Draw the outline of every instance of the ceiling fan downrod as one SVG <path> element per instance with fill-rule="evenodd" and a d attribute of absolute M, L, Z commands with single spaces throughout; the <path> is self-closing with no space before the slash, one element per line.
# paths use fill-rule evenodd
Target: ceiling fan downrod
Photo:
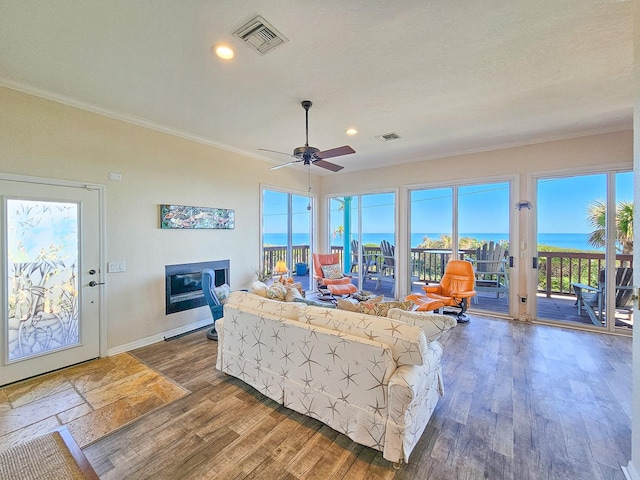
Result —
<path fill-rule="evenodd" d="M 312 102 L 308 100 L 303 100 L 301 104 L 305 111 L 306 140 L 305 145 L 307 147 L 309 146 L 308 137 L 309 126 L 308 125 L 308 113 L 309 109 L 312 105 Z"/>

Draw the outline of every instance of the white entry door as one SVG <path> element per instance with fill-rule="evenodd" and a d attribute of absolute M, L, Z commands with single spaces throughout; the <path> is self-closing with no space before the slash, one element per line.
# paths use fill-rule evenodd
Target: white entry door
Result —
<path fill-rule="evenodd" d="M 0 347 L 0 385 L 6 384 L 98 357 L 100 344 L 100 328 L 99 319 L 101 295 L 99 190 L 94 189 L 52 185 L 0 179 L 2 270 L 1 294 L 2 340 Z"/>

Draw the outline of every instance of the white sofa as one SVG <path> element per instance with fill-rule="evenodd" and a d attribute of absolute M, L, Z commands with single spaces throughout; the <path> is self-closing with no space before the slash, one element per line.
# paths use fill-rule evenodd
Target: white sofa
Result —
<path fill-rule="evenodd" d="M 224 317 L 216 322 L 219 338 L 216 368 L 242 380 L 270 398 L 291 409 L 319 420 L 356 442 L 383 452 L 384 458 L 392 462 L 406 462 L 424 430 L 443 390 L 440 361 L 443 347 L 436 339 L 457 323 L 448 316 L 391 309 L 388 314 L 404 321 L 346 311 L 271 300 L 246 292 L 233 292 L 225 305 Z"/>

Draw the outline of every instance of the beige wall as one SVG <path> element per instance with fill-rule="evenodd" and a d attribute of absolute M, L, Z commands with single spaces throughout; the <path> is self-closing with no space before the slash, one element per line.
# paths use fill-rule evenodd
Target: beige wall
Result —
<path fill-rule="evenodd" d="M 169 264 L 230 258 L 232 288 L 245 288 L 254 277 L 253 269 L 259 265 L 260 183 L 295 189 L 303 193 L 307 191 L 307 174 L 293 169 L 270 171 L 267 163 L 198 143 L 0 87 L 0 172 L 102 184 L 106 186 L 106 262 L 126 261 L 126 272 L 106 274 L 107 324 L 107 348 L 112 349 L 211 318 L 206 307 L 165 316 L 164 267 Z M 230 208 L 235 209 L 237 227 L 233 230 L 159 230 L 159 206 L 163 203 Z M 109 181 L 109 172 L 122 173 L 122 181 Z"/>
<path fill-rule="evenodd" d="M 322 177 L 322 194 L 360 192 L 375 189 L 442 182 L 512 174 L 525 175 L 532 172 L 588 167 L 597 167 L 608 164 L 625 163 L 632 167 L 632 130 L 523 146 L 405 164 L 359 172 Z"/>
<path fill-rule="evenodd" d="M 253 271 L 259 264 L 260 184 L 292 189 L 304 194 L 307 188 L 306 172 L 291 169 L 269 170 L 269 165 L 258 160 L 0 87 L 0 172 L 102 184 L 106 186 L 106 261 L 126 261 L 127 272 L 106 275 L 108 347 L 112 349 L 208 319 L 208 309 L 202 308 L 165 316 L 164 311 L 164 265 L 230 258 L 232 288 L 245 288 L 254 276 Z M 400 236 L 406 233 L 406 186 L 509 175 L 517 178 L 518 199 L 528 199 L 529 172 L 561 170 L 571 168 L 602 168 L 606 165 L 632 165 L 632 131 L 625 131 L 395 166 L 361 172 L 312 177 L 313 191 L 323 195 L 357 193 L 393 189 L 399 192 Z M 158 206 L 167 203 L 234 208 L 236 212 L 236 229 L 227 231 L 165 230 L 158 229 Z M 323 232 L 326 201 L 320 201 L 319 232 Z M 124 178 L 119 182 L 109 181 L 108 172 L 120 172 Z M 320 252 L 324 247 L 324 236 L 320 236 Z"/>

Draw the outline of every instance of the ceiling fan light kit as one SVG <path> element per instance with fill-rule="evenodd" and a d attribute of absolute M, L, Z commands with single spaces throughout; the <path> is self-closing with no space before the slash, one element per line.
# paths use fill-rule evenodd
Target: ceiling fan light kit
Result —
<path fill-rule="evenodd" d="M 326 161 L 325 159 L 356 153 L 354 149 L 347 145 L 327 150 L 321 151 L 318 148 L 309 146 L 308 139 L 308 112 L 313 103 L 308 100 L 303 100 L 301 105 L 305 111 L 306 141 L 304 146 L 298 147 L 294 149 L 291 155 L 295 160 L 279 165 L 272 167 L 271 170 L 302 162 L 305 165 L 314 165 L 335 172 L 343 169 L 345 167 Z M 263 149 L 258 150 L 290 155 L 283 152 L 278 152 L 273 150 Z"/>

